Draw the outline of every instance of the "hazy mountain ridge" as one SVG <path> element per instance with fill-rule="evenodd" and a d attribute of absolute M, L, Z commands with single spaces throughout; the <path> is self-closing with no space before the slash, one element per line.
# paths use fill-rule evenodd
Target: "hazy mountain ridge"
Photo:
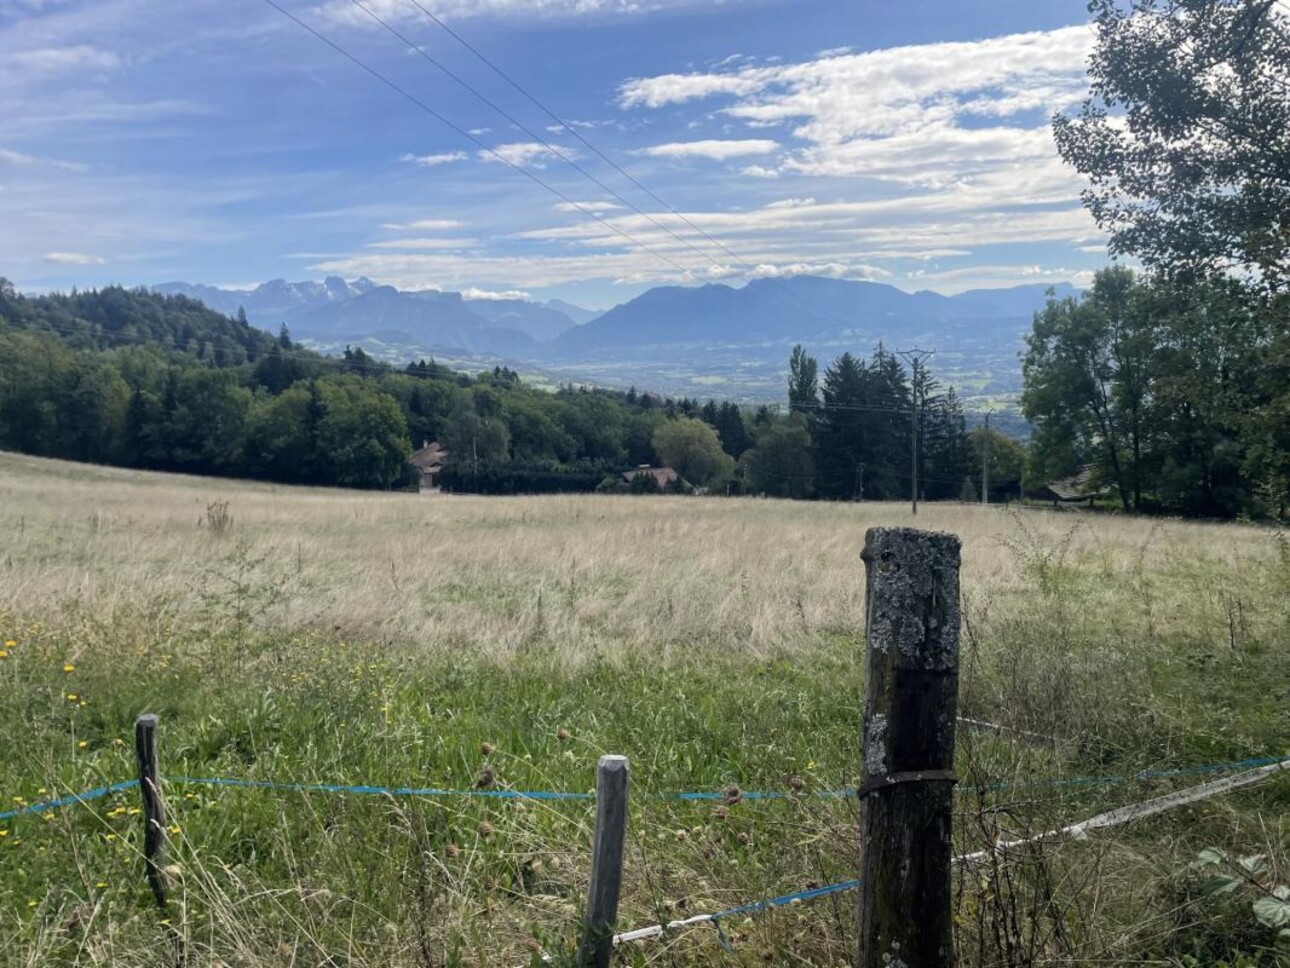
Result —
<path fill-rule="evenodd" d="M 799 341 L 825 361 L 846 350 L 866 356 L 880 340 L 894 349 L 918 344 L 938 351 L 934 369 L 969 395 L 985 401 L 1010 398 L 1020 386 L 1019 354 L 1033 314 L 1046 303 L 1047 284 L 972 290 L 951 297 L 927 290 L 910 292 L 882 283 L 801 276 L 758 280 L 738 288 L 723 284 L 655 287 L 600 314 L 555 300 L 542 303 L 521 299 L 466 299 L 462 293 L 431 290 L 403 291 L 365 279 L 294 283 L 277 279 L 247 291 L 174 283 L 156 287 L 157 292 L 185 294 L 233 316 L 242 305 L 252 323 L 273 333 L 285 322 L 294 337 L 321 351 L 335 353 L 350 343 L 398 366 L 422 355 L 454 360 L 462 368 L 507 364 L 554 381 L 570 379 L 610 386 L 637 385 L 668 393 L 724 396 L 745 401 L 779 399 L 788 347 Z M 1072 285 L 1052 287 L 1059 298 L 1077 293 Z"/>

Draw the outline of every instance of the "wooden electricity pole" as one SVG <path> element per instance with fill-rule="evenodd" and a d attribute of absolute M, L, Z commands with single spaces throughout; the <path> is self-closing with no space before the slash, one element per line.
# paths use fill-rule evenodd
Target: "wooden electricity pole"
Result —
<path fill-rule="evenodd" d="M 910 363 L 912 371 L 911 391 L 912 399 L 911 458 L 911 482 L 912 514 L 917 515 L 919 494 L 918 483 L 919 421 L 919 400 L 924 362 L 934 354 L 936 350 L 923 350 L 916 347 L 911 349 L 898 351 L 899 355 Z"/>

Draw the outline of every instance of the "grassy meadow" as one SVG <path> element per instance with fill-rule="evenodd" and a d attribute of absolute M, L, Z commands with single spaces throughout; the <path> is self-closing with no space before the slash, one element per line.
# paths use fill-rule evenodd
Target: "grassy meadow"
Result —
<path fill-rule="evenodd" d="M 413 966 L 566 964 L 577 930 L 589 858 L 590 802 L 316 793 L 203 785 L 176 778 L 589 792 L 600 753 L 631 757 L 632 797 L 622 929 L 690 916 L 856 876 L 855 799 L 815 796 L 856 782 L 863 664 L 861 543 L 868 526 L 916 524 L 963 537 L 961 714 L 1045 737 L 960 728 L 957 836 L 963 849 L 1043 830 L 1210 777 L 1052 786 L 1051 779 L 1102 776 L 1290 753 L 1290 543 L 1270 528 L 956 505 L 867 505 L 657 497 L 473 498 L 315 490 L 124 471 L 0 454 L 0 811 L 134 777 L 132 722 L 145 710 L 161 715 L 161 759 L 171 823 L 171 909 L 161 917 L 143 878 L 137 789 L 60 810 L 0 820 L 0 965 L 162 965 L 178 936 L 192 966 Z M 1290 775 L 1081 841 L 1024 851 L 957 877 L 956 926 L 961 964 L 1284 965 L 1289 949 L 1251 915 L 1254 884 L 1211 898 L 1189 864 L 1203 847 L 1267 856 L 1260 883 L 1290 882 Z M 855 945 L 855 894 L 843 894 L 619 949 L 623 965 L 846 965 Z M 659 793 L 731 789 L 792 791 L 784 800 L 677 801 Z"/>

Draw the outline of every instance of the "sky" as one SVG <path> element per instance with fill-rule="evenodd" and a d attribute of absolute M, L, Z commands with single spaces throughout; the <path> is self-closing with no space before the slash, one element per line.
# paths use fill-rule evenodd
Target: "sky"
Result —
<path fill-rule="evenodd" d="M 1104 238 L 1078 202 L 1082 179 L 1057 158 L 1048 121 L 1086 95 L 1085 63 L 1093 40 L 1081 0 L 321 0 L 0 0 L 0 272 L 26 291 L 186 281 L 244 288 L 269 279 L 367 278 L 399 287 L 562 298 L 594 309 L 622 302 L 650 287 L 811 273 L 945 292 L 1037 282 L 1086 282 L 1107 259 Z"/>

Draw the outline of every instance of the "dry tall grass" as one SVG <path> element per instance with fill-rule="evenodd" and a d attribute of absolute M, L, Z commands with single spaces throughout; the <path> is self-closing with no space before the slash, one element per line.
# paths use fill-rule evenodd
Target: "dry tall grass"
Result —
<path fill-rule="evenodd" d="M 665 662 L 673 650 L 707 645 L 754 654 L 800 654 L 818 633 L 854 633 L 859 623 L 863 576 L 858 556 L 867 527 L 907 525 L 954 532 L 963 539 L 963 593 L 969 605 L 1068 578 L 1076 565 L 1094 569 L 1110 593 L 1167 569 L 1210 573 L 1209 595 L 1239 594 L 1228 578 L 1274 562 L 1276 548 L 1265 529 L 1246 527 L 950 504 L 924 504 L 916 518 L 905 504 L 838 504 L 602 496 L 493 498 L 344 492 L 149 474 L 0 455 L 0 525 L 7 533 L 8 576 L 0 592 L 0 607 L 27 615 L 75 605 L 102 615 L 146 605 L 178 620 L 201 611 L 210 596 L 255 589 L 255 600 L 242 603 L 247 617 L 270 626 L 338 629 L 350 636 L 504 659 L 541 631 L 567 663 L 634 652 Z M 1227 635 L 1211 600 L 1188 602 L 1170 596 L 1166 607 L 1146 616 L 1158 631 L 1213 626 L 1215 635 Z M 222 534 L 209 527 L 208 509 L 225 501 L 231 522 Z"/>
<path fill-rule="evenodd" d="M 129 722 L 144 708 L 163 707 L 163 769 L 255 779 L 469 786 L 481 776 L 511 789 L 587 790 L 598 752 L 630 754 L 634 789 L 623 925 L 630 928 L 854 876 L 854 804 L 810 795 L 852 783 L 858 757 L 863 532 L 875 524 L 950 530 L 963 537 L 964 713 L 1055 739 L 1054 743 L 960 730 L 958 846 L 1046 830 L 1145 795 L 1141 785 L 1028 786 L 1060 776 L 1201 763 L 1281 751 L 1290 737 L 1290 547 L 1266 528 L 958 505 L 834 504 L 658 497 L 430 497 L 287 488 L 92 467 L 0 454 L 0 635 L 17 641 L 0 665 L 0 731 L 30 737 L 21 754 L 0 762 L 0 793 L 73 790 L 130 775 Z M 129 796 L 0 826 L 0 964 L 155 964 L 174 928 L 200 964 L 495 965 L 568 949 L 585 886 L 587 813 L 583 802 L 519 805 L 465 799 L 329 798 L 174 785 L 178 909 L 162 931 L 143 891 Z M 957 883 L 958 945 L 965 965 L 1207 964 L 1206 957 L 1270 950 L 1246 909 L 1202 898 L 1186 864 L 1203 845 L 1267 853 L 1274 867 L 1290 863 L 1289 783 L 1282 781 L 1088 842 L 1010 857 Z M 734 952 L 705 931 L 630 952 L 636 963 L 838 965 L 854 947 L 853 903 L 847 895 L 726 925 Z M 650 797 L 667 789 L 719 790 L 729 785 L 805 791 L 801 798 L 711 806 Z"/>

